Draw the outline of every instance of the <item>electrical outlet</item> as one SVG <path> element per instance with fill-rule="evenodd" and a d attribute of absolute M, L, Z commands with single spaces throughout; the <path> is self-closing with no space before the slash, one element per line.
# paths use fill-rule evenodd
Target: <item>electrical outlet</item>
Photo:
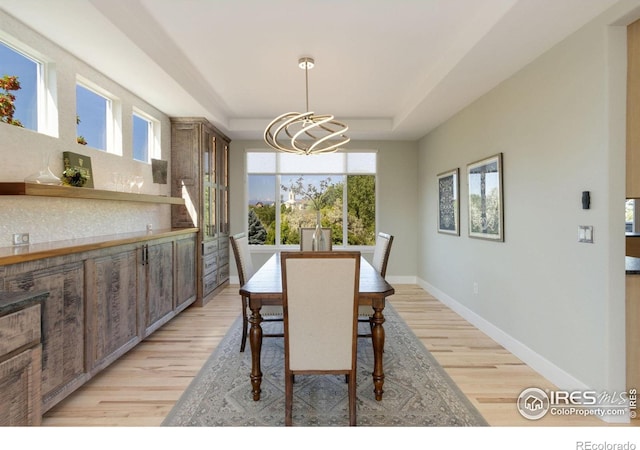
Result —
<path fill-rule="evenodd" d="M 29 233 L 14 233 L 13 236 L 13 245 L 28 245 L 29 243 Z"/>
<path fill-rule="evenodd" d="M 473 293 L 477 295 L 479 290 L 478 288 L 478 284 L 479 283 L 475 282 L 473 284 Z"/>

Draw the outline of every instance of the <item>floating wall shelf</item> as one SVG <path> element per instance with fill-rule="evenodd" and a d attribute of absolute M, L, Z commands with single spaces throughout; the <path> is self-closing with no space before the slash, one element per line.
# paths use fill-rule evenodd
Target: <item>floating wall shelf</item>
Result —
<path fill-rule="evenodd" d="M 15 195 L 38 196 L 68 198 L 89 199 L 136 202 L 179 205 L 184 205 L 185 202 L 183 198 L 154 195 L 122 192 L 65 186 L 60 186 L 18 182 L 0 182 L 0 195 Z"/>

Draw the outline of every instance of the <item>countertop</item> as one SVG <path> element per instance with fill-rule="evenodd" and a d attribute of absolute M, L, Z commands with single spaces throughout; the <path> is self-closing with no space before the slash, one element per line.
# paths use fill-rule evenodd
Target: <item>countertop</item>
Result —
<path fill-rule="evenodd" d="M 198 232 L 198 228 L 182 228 L 178 229 L 169 229 L 127 233 L 92 237 L 69 240 L 10 247 L 0 247 L 0 266 L 73 253 L 144 241 L 183 234 L 190 234 Z"/>
<path fill-rule="evenodd" d="M 0 316 L 4 316 L 13 312 L 30 306 L 46 299 L 49 295 L 49 293 L 45 291 L 31 292 L 16 292 L 0 291 Z"/>

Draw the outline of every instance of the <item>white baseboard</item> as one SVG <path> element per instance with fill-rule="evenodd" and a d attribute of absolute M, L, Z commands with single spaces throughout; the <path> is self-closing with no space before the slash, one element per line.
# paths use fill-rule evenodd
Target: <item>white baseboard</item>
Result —
<path fill-rule="evenodd" d="M 488 336 L 494 340 L 560 389 L 572 391 L 577 390 L 590 390 L 591 388 L 522 343 L 457 301 L 424 280 L 418 279 L 417 284 Z M 629 416 L 601 417 L 606 423 L 629 423 Z M 523 386 L 523 390 L 527 388 L 537 386 Z"/>
<path fill-rule="evenodd" d="M 387 282 L 392 285 L 397 284 L 417 284 L 417 277 L 413 276 L 387 276 L 386 279 Z"/>

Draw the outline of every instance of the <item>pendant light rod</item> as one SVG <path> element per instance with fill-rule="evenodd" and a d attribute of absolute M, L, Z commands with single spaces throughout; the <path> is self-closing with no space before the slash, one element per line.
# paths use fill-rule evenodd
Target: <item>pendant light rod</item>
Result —
<path fill-rule="evenodd" d="M 306 102 L 306 111 L 309 111 L 309 98 L 308 75 L 308 71 L 314 67 L 315 63 L 313 58 L 308 57 L 304 57 L 299 59 L 298 64 L 299 62 L 299 67 L 305 69 L 305 80 Z"/>

